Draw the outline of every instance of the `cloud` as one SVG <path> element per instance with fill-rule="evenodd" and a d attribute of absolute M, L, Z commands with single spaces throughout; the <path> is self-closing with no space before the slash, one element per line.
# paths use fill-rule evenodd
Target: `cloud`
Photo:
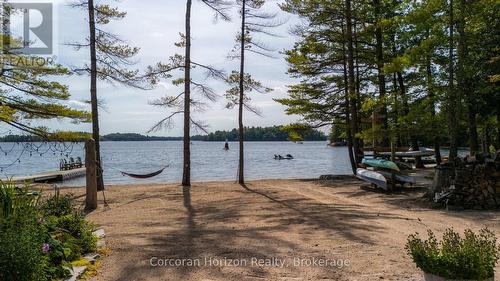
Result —
<path fill-rule="evenodd" d="M 149 0 L 146 5 L 143 1 L 129 0 L 113 3 L 128 14 L 123 20 L 113 22 L 104 28 L 118 35 L 132 45 L 140 48 L 136 68 L 143 69 L 160 61 L 167 62 L 170 56 L 176 53 L 182 54 L 183 50 L 175 47 L 174 43 L 179 41 L 179 33 L 184 31 L 185 2 L 179 1 Z M 98 81 L 98 98 L 106 100 L 107 112 L 100 111 L 101 133 L 122 132 L 144 132 L 153 124 L 168 113 L 169 109 L 152 107 L 148 101 L 163 95 L 175 95 L 182 91 L 182 87 L 175 87 L 168 81 L 161 81 L 156 89 L 148 92 L 121 86 L 114 86 Z M 213 23 L 213 12 L 198 1 L 194 1 L 193 6 L 192 21 L 193 43 L 192 56 L 195 61 L 224 69 L 228 72 L 238 69 L 238 60 L 228 61 L 227 56 L 234 45 L 235 36 L 239 28 L 239 16 L 235 8 L 232 15 L 233 22 L 223 22 Z M 274 102 L 273 98 L 286 96 L 286 86 L 294 82 L 286 73 L 287 64 L 280 54 L 276 53 L 277 59 L 271 59 L 248 53 L 247 72 L 264 85 L 276 90 L 268 94 L 251 93 L 252 99 L 262 110 L 265 118 L 257 117 L 245 112 L 245 125 L 254 126 L 263 126 L 288 123 L 298 118 L 284 114 L 283 107 Z M 73 48 L 63 45 L 68 42 L 83 42 L 88 33 L 85 10 L 68 7 L 69 0 L 55 0 L 58 5 L 58 62 L 67 66 L 76 66 L 88 63 L 88 49 L 83 49 L 77 52 Z M 237 125 L 237 112 L 223 108 L 226 102 L 221 98 L 204 113 L 195 113 L 195 119 L 205 119 L 210 125 L 210 130 L 229 129 Z M 58 81 L 68 84 L 72 97 L 68 104 L 75 108 L 87 109 L 88 105 L 79 100 L 89 100 L 89 76 L 72 76 Z M 278 50 L 286 49 L 292 47 L 294 38 L 287 36 L 289 27 L 297 21 L 292 18 L 289 22 L 276 30 L 283 38 L 265 37 L 262 41 Z M 182 118 L 178 119 L 175 127 L 168 131 L 159 132 L 158 134 L 178 136 L 182 134 Z M 224 83 L 207 81 L 212 88 L 222 97 L 228 87 Z M 266 5 L 266 11 L 279 11 L 275 1 Z M 193 79 L 201 79 L 201 70 L 195 69 Z M 75 129 L 68 124 L 65 129 Z M 285 18 L 289 15 L 279 13 Z M 174 75 L 183 75 L 180 71 Z"/>
<path fill-rule="evenodd" d="M 69 106 L 75 109 L 84 110 L 90 110 L 90 104 L 87 103 L 87 102 L 76 100 L 70 100 L 68 101 L 67 102 L 68 106 Z"/>

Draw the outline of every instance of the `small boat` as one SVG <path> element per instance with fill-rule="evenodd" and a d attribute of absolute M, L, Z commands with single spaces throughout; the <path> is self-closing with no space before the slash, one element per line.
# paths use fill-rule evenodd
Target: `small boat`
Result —
<path fill-rule="evenodd" d="M 363 158 L 362 163 L 366 165 L 378 168 L 383 168 L 397 171 L 401 171 L 400 170 L 397 164 L 391 161 L 383 159 L 369 158 Z"/>
<path fill-rule="evenodd" d="M 356 177 L 362 180 L 380 187 L 385 190 L 388 190 L 387 185 L 387 181 L 385 177 L 380 173 L 378 172 L 372 171 L 362 168 L 358 168 L 356 171 Z"/>
<path fill-rule="evenodd" d="M 275 153 L 274 158 L 276 160 L 291 160 L 295 158 L 290 154 L 285 155 L 287 156 L 276 155 Z"/>
<path fill-rule="evenodd" d="M 394 179 L 399 182 L 402 183 L 415 184 L 416 182 L 416 181 L 415 177 L 410 176 L 399 173 L 394 173 Z M 385 171 L 377 171 L 381 174 L 388 179 L 392 179 L 392 175 L 393 173 Z"/>
<path fill-rule="evenodd" d="M 412 151 L 412 150 L 400 152 L 395 152 L 395 156 L 398 157 L 409 157 L 407 158 L 414 157 L 426 157 L 433 156 L 435 153 L 433 149 L 427 148 L 421 148 L 420 150 L 416 151 Z M 379 152 L 378 154 L 385 156 L 391 156 L 391 152 Z"/>

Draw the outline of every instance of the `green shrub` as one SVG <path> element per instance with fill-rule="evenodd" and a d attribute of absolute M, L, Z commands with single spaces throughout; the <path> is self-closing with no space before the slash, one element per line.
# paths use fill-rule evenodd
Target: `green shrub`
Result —
<path fill-rule="evenodd" d="M 69 266 L 71 261 L 78 259 L 82 255 L 96 250 L 96 238 L 92 233 L 94 229 L 93 225 L 86 221 L 82 213 L 72 206 L 71 195 L 60 196 L 57 194 L 41 203 L 40 196 L 28 192 L 28 186 L 22 189 L 17 189 L 13 183 L 0 181 L 0 280 L 19 281 L 35 281 L 56 280 L 67 277 L 70 273 L 64 266 Z"/>
<path fill-rule="evenodd" d="M 47 266 L 47 258 L 42 250 L 43 245 L 47 234 L 44 226 L 39 223 L 36 206 L 37 198 L 28 194 L 26 190 L 17 190 L 14 184 L 7 182 L 0 182 L 0 280 L 33 281 L 46 280 L 44 271 Z"/>
<path fill-rule="evenodd" d="M 40 208 L 44 216 L 58 216 L 56 217 L 67 215 L 73 212 L 74 210 L 72 203 L 72 195 L 70 194 L 61 195 L 57 192 L 55 195 L 45 200 L 41 203 Z"/>
<path fill-rule="evenodd" d="M 27 213 L 33 213 L 33 216 L 37 211 L 36 207 L 38 203 L 39 196 L 31 195 L 28 191 L 28 186 L 26 186 L 22 189 L 17 188 L 15 184 L 9 181 L 5 182 L 0 180 L 0 219 L 5 219 L 16 216 L 19 212 L 19 214 L 27 215 Z"/>
<path fill-rule="evenodd" d="M 500 247 L 497 246 L 495 236 L 489 229 L 481 229 L 478 236 L 470 230 L 466 230 L 463 238 L 452 229 L 447 229 L 444 234 L 442 242 L 439 243 L 431 230 L 428 230 L 428 239 L 424 241 L 420 238 L 418 233 L 409 236 L 406 246 L 407 253 L 411 256 L 417 267 L 425 272 L 449 279 L 466 279 L 483 280 L 494 276 L 494 269 L 500 255 Z"/>
<path fill-rule="evenodd" d="M 92 224 L 85 220 L 82 214 L 76 210 L 71 213 L 60 217 L 51 216 L 48 220 L 48 225 L 51 229 L 54 238 L 63 243 L 63 247 L 71 250 L 70 260 L 78 259 L 83 254 L 95 251 L 96 247 L 97 238 L 93 235 L 94 227 Z"/>
<path fill-rule="evenodd" d="M 3 221 L 0 225 L 0 280 L 36 281 L 41 280 L 46 280 L 45 273 L 48 263 L 47 258 L 42 250 L 45 236 L 44 228 L 36 222 L 33 218 L 22 216 L 18 216 Z"/>

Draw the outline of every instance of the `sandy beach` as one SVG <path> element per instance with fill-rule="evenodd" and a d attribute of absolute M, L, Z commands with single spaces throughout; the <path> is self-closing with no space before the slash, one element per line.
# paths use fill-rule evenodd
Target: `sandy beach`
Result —
<path fill-rule="evenodd" d="M 334 180 L 262 180 L 249 182 L 245 187 L 229 182 L 194 183 L 189 191 L 176 184 L 108 186 L 106 192 L 108 207 L 102 205 L 102 194 L 99 194 L 99 208 L 88 215 L 88 219 L 105 229 L 107 245 L 113 252 L 102 260 L 102 265 L 92 280 L 317 280 L 422 280 L 422 275 L 407 255 L 404 248 L 407 236 L 415 231 L 425 234 L 427 229 L 432 229 L 439 237 L 448 226 L 460 231 L 468 228 L 476 230 L 486 226 L 500 236 L 500 214 L 492 211 L 450 211 L 435 209 L 421 198 L 426 189 L 420 188 L 387 194 L 361 188 L 362 182 L 350 177 L 340 177 Z M 83 187 L 64 190 L 79 195 L 83 194 Z"/>

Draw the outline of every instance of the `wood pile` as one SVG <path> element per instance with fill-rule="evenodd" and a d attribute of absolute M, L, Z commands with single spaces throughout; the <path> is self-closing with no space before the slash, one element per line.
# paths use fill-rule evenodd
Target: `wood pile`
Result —
<path fill-rule="evenodd" d="M 443 187 L 442 192 L 435 195 L 436 201 L 446 203 L 447 206 L 453 206 L 468 209 L 500 209 L 500 152 L 495 155 L 489 155 L 481 154 L 474 157 L 457 158 L 455 162 L 455 171 L 451 178 L 449 187 Z"/>

